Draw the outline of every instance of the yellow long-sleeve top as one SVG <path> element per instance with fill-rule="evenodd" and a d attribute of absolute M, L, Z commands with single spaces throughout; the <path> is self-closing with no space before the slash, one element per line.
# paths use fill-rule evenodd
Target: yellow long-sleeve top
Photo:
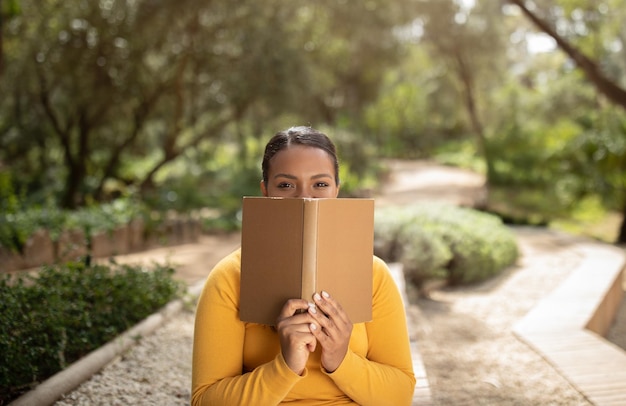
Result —
<path fill-rule="evenodd" d="M 321 345 L 310 356 L 303 374 L 298 376 L 287 365 L 282 356 L 277 332 L 270 326 L 243 322 L 238 319 L 241 251 L 237 250 L 218 263 L 208 276 L 197 306 L 193 350 L 192 405 L 275 405 L 291 402 L 298 405 L 410 405 L 415 384 L 404 308 L 400 294 L 385 263 L 375 256 L 373 260 L 373 312 L 372 322 L 354 324 L 347 354 L 338 368 L 332 373 L 325 372 L 321 366 Z"/>

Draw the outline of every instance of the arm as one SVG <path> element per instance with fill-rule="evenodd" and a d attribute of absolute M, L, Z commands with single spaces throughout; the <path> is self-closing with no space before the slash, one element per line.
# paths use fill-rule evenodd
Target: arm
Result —
<path fill-rule="evenodd" d="M 404 306 L 398 290 L 385 264 L 380 259 L 374 258 L 373 311 L 373 321 L 365 324 L 368 340 L 368 351 L 366 359 L 349 350 L 342 362 L 336 370 L 328 375 L 340 389 L 356 402 L 362 405 L 411 405 L 415 383 Z"/>
<path fill-rule="evenodd" d="M 221 261 L 210 274 L 198 302 L 194 334 L 192 380 L 192 405 L 220 405 L 253 404 L 274 405 L 280 403 L 295 384 L 304 377 L 296 375 L 287 365 L 280 351 L 273 360 L 256 368 L 251 372 L 243 374 L 243 353 L 245 333 L 245 323 L 241 322 L 238 315 L 239 295 L 239 255 L 235 253 Z"/>

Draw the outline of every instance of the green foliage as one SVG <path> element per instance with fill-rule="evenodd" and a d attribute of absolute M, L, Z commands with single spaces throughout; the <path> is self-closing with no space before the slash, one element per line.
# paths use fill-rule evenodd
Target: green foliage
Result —
<path fill-rule="evenodd" d="M 2 14 L 0 18 L 8 17 L 9 18 L 13 17 L 19 14 L 21 10 L 19 4 L 19 0 L 6 0 L 8 1 L 4 1 L 0 9 L 0 13 Z"/>
<path fill-rule="evenodd" d="M 37 277 L 22 275 L 12 278 L 6 275 L 0 276 L 0 366 L 0 404 L 21 393 L 107 342 L 182 294 L 182 284 L 173 279 L 174 270 L 167 266 L 156 265 L 152 268 L 123 265 L 88 265 L 84 263 L 68 263 L 63 265 L 43 268 Z"/>
<path fill-rule="evenodd" d="M 465 284 L 482 281 L 496 274 L 514 263 L 518 256 L 517 244 L 510 230 L 503 225 L 499 218 L 475 210 L 444 205 L 413 205 L 404 207 L 386 207 L 377 209 L 375 227 L 375 253 L 390 262 L 401 262 L 404 266 L 407 277 L 418 286 L 431 279 L 444 278 L 451 284 Z"/>
<path fill-rule="evenodd" d="M 577 235 L 581 235 L 609 243 L 614 243 L 618 238 L 622 215 L 618 212 L 607 211 L 605 206 L 597 195 L 591 195 L 580 200 L 569 217 L 555 220 L 550 222 L 549 227 Z"/>
<path fill-rule="evenodd" d="M 67 212 L 67 220 L 65 225 L 71 229 L 79 229 L 83 231 L 87 239 L 88 246 L 91 247 L 91 242 L 94 235 L 103 232 L 111 233 L 115 229 L 129 223 L 134 219 L 143 217 L 145 218 L 147 214 L 145 208 L 139 203 L 131 199 L 122 198 L 108 203 L 83 207 L 77 210 Z"/>
<path fill-rule="evenodd" d="M 29 216 L 25 216 L 20 211 L 24 198 L 15 192 L 11 176 L 9 172 L 0 171 L 0 246 L 6 247 L 15 252 L 21 252 L 25 243 L 34 230 L 34 225 Z"/>
<path fill-rule="evenodd" d="M 484 159 L 478 156 L 476 152 L 476 145 L 468 139 L 451 141 L 439 146 L 436 150 L 434 155 L 434 159 L 441 164 L 468 169 L 473 171 L 476 173 L 484 174 L 486 171 Z"/>
<path fill-rule="evenodd" d="M 364 127 L 374 140 L 379 156 L 409 159 L 429 157 L 435 148 L 459 135 L 461 112 L 457 105 L 457 97 L 447 78 L 441 76 L 438 72 L 441 68 L 436 61 L 428 57 L 424 47 L 408 44 L 404 60 L 394 69 L 388 70 L 382 83 L 379 97 L 364 110 L 363 117 Z"/>
<path fill-rule="evenodd" d="M 377 152 L 374 145 L 364 141 L 363 137 L 351 131 L 328 128 L 323 130 L 331 137 L 336 145 L 338 157 L 340 162 L 340 179 L 341 187 L 340 192 L 341 196 L 366 196 L 376 187 L 384 167 L 380 163 Z"/>
<path fill-rule="evenodd" d="M 193 192 L 194 178 L 205 174 L 202 159 L 224 144 L 244 143 L 262 136 L 266 128 L 277 132 L 276 117 L 289 114 L 295 124 L 310 123 L 317 127 L 325 123 L 336 123 L 341 116 L 358 123 L 361 107 L 375 99 L 383 73 L 398 60 L 398 40 L 393 31 L 396 26 L 410 20 L 417 13 L 411 0 L 390 3 L 380 0 L 352 4 L 330 1 L 314 3 L 268 0 L 261 5 L 251 0 L 232 2 L 200 2 L 192 0 L 165 0 L 157 2 L 142 0 L 129 2 L 62 0 L 3 2 L 5 8 L 18 3 L 21 11 L 2 27 L 4 67 L 0 92 L 0 161 L 16 175 L 19 183 L 31 194 L 55 194 L 61 207 L 74 208 L 94 200 L 104 202 L 126 188 L 165 190 L 162 196 L 152 196 L 157 202 L 181 207 L 203 203 L 205 196 Z M 164 176 L 170 168 L 175 172 L 186 166 L 191 176 Z"/>

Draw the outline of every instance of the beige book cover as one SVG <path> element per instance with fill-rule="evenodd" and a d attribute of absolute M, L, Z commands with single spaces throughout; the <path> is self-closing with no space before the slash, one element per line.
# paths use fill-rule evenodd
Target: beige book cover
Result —
<path fill-rule="evenodd" d="M 372 317 L 372 287 L 374 200 L 351 198 L 323 199 L 293 198 L 244 197 L 243 202 L 241 262 L 241 286 L 240 317 L 242 321 L 273 325 L 284 303 L 291 298 L 301 298 L 311 301 L 314 293 L 326 290 L 342 305 L 353 323 L 370 321 Z"/>

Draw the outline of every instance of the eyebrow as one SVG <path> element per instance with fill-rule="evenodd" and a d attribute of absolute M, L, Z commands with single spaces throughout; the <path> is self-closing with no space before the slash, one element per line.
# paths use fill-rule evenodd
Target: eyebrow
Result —
<path fill-rule="evenodd" d="M 283 178 L 294 179 L 294 180 L 299 179 L 295 176 L 290 174 L 279 173 L 274 176 L 273 179 L 279 178 Z M 332 179 L 332 177 L 330 174 L 322 173 L 323 174 L 318 174 L 311 177 L 310 179 L 328 178 Z"/>

